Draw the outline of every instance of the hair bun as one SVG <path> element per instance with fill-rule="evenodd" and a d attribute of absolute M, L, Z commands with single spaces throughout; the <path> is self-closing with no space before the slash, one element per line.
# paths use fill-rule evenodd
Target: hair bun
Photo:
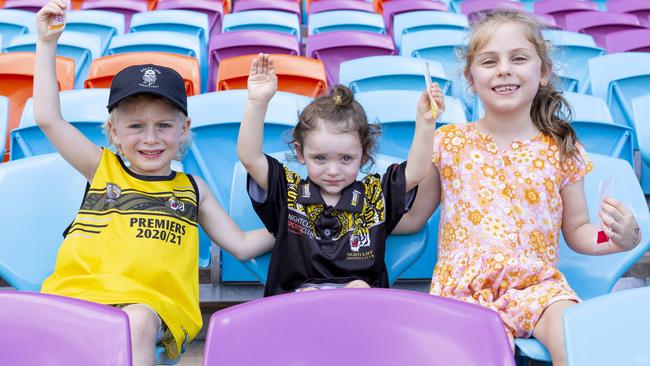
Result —
<path fill-rule="evenodd" d="M 330 95 L 333 99 L 333 103 L 338 107 L 344 107 L 350 105 L 353 101 L 353 94 L 351 90 L 347 87 L 342 85 L 335 85 L 330 92 Z"/>

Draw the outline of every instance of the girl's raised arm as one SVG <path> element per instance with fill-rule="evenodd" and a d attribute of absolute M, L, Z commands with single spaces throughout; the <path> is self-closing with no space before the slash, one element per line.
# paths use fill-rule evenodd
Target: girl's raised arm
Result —
<path fill-rule="evenodd" d="M 194 177 L 200 194 L 199 213 L 199 223 L 211 239 L 212 241 L 216 243 L 239 260 L 247 260 L 272 250 L 275 240 L 272 234 L 265 229 L 261 229 L 249 231 L 242 231 L 216 200 L 205 182 L 198 177 Z"/>
<path fill-rule="evenodd" d="M 269 102 L 277 90 L 277 80 L 272 59 L 266 54 L 259 54 L 257 58 L 252 62 L 248 80 L 248 98 L 239 131 L 237 151 L 239 159 L 255 182 L 264 190 L 268 190 L 268 163 L 262 150 L 264 121 Z"/>
<path fill-rule="evenodd" d="M 433 139 L 436 121 L 445 109 L 443 93 L 436 82 L 427 90 L 423 91 L 418 101 L 416 117 L 416 125 L 413 140 L 408 156 L 405 174 L 406 178 L 406 191 L 408 192 L 420 183 L 426 176 L 431 168 L 431 158 L 433 150 Z M 432 103 L 437 104 L 436 108 L 432 108 Z"/>
<path fill-rule="evenodd" d="M 61 32 L 49 33 L 48 26 L 57 15 L 63 15 L 66 7 L 65 0 L 51 0 L 36 15 L 38 38 L 36 46 L 36 58 L 33 95 L 34 117 L 36 122 L 63 158 L 90 181 L 94 175 L 101 158 L 101 148 L 93 143 L 71 124 L 64 120 L 61 114 L 55 62 L 57 42 Z"/>

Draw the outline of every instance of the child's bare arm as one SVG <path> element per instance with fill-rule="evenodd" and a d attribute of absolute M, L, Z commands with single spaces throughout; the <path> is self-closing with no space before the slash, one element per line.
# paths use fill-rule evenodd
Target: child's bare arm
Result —
<path fill-rule="evenodd" d="M 638 224 L 632 213 L 621 203 L 610 197 L 605 198 L 599 211 L 599 215 L 605 233 L 609 238 L 608 242 L 601 244 L 603 248 L 595 252 L 594 246 L 599 228 L 590 223 L 587 204 L 584 191 L 584 181 L 582 179 L 563 188 L 561 192 L 563 208 L 562 227 L 564 237 L 568 245 L 577 252 L 585 254 L 606 254 L 615 253 L 631 249 L 639 243 L 641 235 L 637 230 Z"/>
<path fill-rule="evenodd" d="M 237 152 L 239 159 L 253 179 L 262 189 L 267 190 L 268 186 L 268 163 L 262 151 L 264 120 L 269 102 L 277 90 L 277 77 L 275 73 L 273 62 L 267 54 L 260 54 L 252 63 L 248 80 L 248 98 L 239 131 Z"/>
<path fill-rule="evenodd" d="M 427 90 L 423 91 L 418 101 L 416 117 L 416 124 L 413 142 L 409 151 L 405 173 L 406 179 L 406 191 L 408 192 L 420 183 L 428 173 L 432 166 L 431 161 L 431 157 L 433 149 L 433 139 L 435 128 L 435 123 L 437 119 L 444 110 L 444 99 L 442 91 L 436 82 Z M 437 103 L 436 116 L 432 115 L 432 103 Z"/>
<path fill-rule="evenodd" d="M 200 193 L 199 214 L 199 223 L 211 239 L 212 241 L 216 243 L 239 260 L 246 260 L 265 253 L 272 250 L 275 240 L 272 234 L 265 229 L 261 229 L 249 231 L 242 231 L 216 200 L 205 182 L 196 176 L 195 179 Z"/>
<path fill-rule="evenodd" d="M 440 202 L 441 193 L 439 173 L 437 168 L 433 166 L 425 178 L 420 182 L 415 200 L 411 208 L 407 213 L 403 215 L 395 229 L 393 230 L 393 234 L 410 234 L 420 231 L 434 213 Z"/>
<path fill-rule="evenodd" d="M 63 13 L 66 5 L 64 0 L 51 0 L 36 14 L 37 29 L 39 34 L 36 47 L 36 59 L 33 96 L 34 116 L 36 122 L 46 135 L 49 140 L 63 157 L 69 163 L 90 181 L 93 176 L 101 158 L 101 149 L 84 136 L 80 131 L 63 119 L 61 114 L 55 61 L 57 41 L 61 33 L 48 34 L 48 26 L 54 17 Z"/>

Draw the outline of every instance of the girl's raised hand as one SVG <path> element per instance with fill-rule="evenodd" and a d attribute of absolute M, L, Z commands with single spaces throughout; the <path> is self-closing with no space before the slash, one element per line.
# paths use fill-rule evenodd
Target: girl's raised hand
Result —
<path fill-rule="evenodd" d="M 40 9 L 36 15 L 36 23 L 39 40 L 46 42 L 57 41 L 62 32 L 49 32 L 49 26 L 57 16 L 63 16 L 67 7 L 67 2 L 64 0 L 51 0 Z"/>
<path fill-rule="evenodd" d="M 273 61 L 268 54 L 264 54 L 260 53 L 252 62 L 248 79 L 248 96 L 249 100 L 264 102 L 269 102 L 277 90 L 277 76 L 274 69 Z"/>
<path fill-rule="evenodd" d="M 609 238 L 612 243 L 627 250 L 634 248 L 640 242 L 641 234 L 637 221 L 631 211 L 620 202 L 610 197 L 607 197 L 603 200 L 599 214 L 602 224 L 602 229 Z"/>
<path fill-rule="evenodd" d="M 423 91 L 418 101 L 416 117 L 416 123 L 426 123 L 435 124 L 436 120 L 441 116 L 445 109 L 445 105 L 444 96 L 441 89 L 437 83 L 432 83 L 428 90 Z M 432 103 L 436 103 L 434 107 Z"/>

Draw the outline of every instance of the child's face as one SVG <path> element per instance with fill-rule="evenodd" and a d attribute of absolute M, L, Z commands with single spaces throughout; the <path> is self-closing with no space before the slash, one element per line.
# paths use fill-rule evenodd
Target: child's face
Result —
<path fill-rule="evenodd" d="M 171 173 L 171 162 L 176 156 L 182 143 L 188 136 L 190 120 L 180 119 L 178 110 L 171 106 L 162 102 L 154 100 L 145 100 L 131 101 L 127 100 L 119 105 L 119 110 L 116 123 L 109 125 L 114 145 L 119 146 L 126 159 L 131 163 L 130 170 L 137 174 L 151 176 L 163 176 Z"/>
<path fill-rule="evenodd" d="M 501 24 L 495 28 L 485 46 L 477 52 L 470 66 L 468 80 L 485 106 L 486 111 L 491 111 L 510 114 L 514 112 L 522 112 L 529 113 L 532 103 L 541 83 L 547 83 L 547 75 L 542 75 L 542 62 L 534 46 L 525 36 L 526 29 L 520 24 L 512 22 Z"/>
<path fill-rule="evenodd" d="M 324 122 L 318 122 L 319 128 L 311 131 L 305 135 L 302 147 L 296 147 L 298 159 L 306 165 L 310 180 L 320 187 L 322 196 L 331 206 L 337 202 L 343 189 L 355 181 L 362 163 L 363 155 L 362 147 L 357 133 L 351 132 L 341 132 L 329 127 Z"/>

